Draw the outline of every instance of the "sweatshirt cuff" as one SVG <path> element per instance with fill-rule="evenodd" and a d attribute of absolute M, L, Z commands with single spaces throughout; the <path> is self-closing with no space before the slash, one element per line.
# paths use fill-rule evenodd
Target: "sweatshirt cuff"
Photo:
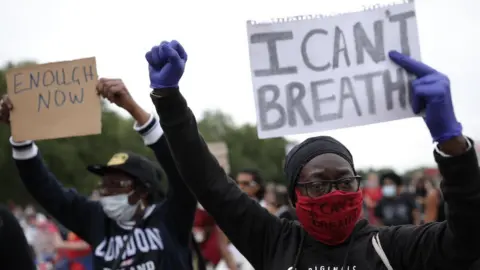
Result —
<path fill-rule="evenodd" d="M 436 144 L 435 145 L 435 152 L 439 154 L 441 156 L 445 158 L 447 158 L 452 157 L 452 156 L 445 153 L 441 151 L 438 147 L 438 143 Z M 472 147 L 472 143 L 468 137 L 465 137 L 468 147 L 467 145 L 467 150 L 465 151 L 469 151 Z"/>
<path fill-rule="evenodd" d="M 180 92 L 178 88 L 172 88 L 168 94 L 164 96 L 160 96 L 155 91 L 151 93 L 151 98 L 158 114 L 159 115 L 162 126 L 172 126 L 177 124 L 188 119 L 192 116 L 192 113 L 188 107 L 187 103 L 185 99 Z"/>
<path fill-rule="evenodd" d="M 163 134 L 163 131 L 160 125 L 158 120 L 155 118 L 153 114 L 151 114 L 149 119 L 145 124 L 141 126 L 136 121 L 134 124 L 134 130 L 138 132 L 142 137 L 145 144 L 146 145 L 151 145 L 155 143 L 160 139 Z"/>
<path fill-rule="evenodd" d="M 9 140 L 12 147 L 12 155 L 15 160 L 26 160 L 31 159 L 37 156 L 38 154 L 38 148 L 34 142 L 32 141 L 26 141 L 18 143 L 19 142 L 14 142 L 12 137 L 10 137 Z"/>

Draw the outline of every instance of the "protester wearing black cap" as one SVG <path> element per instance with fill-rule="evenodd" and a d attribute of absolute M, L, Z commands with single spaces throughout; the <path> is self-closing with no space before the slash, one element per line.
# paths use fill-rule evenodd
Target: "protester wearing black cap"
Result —
<path fill-rule="evenodd" d="M 291 150 L 286 158 L 285 171 L 288 180 L 291 199 L 295 205 L 299 223 L 278 219 L 241 191 L 226 174 L 210 152 L 198 130 L 195 118 L 178 88 L 178 83 L 183 73 L 187 57 L 186 53 L 178 42 L 172 41 L 153 47 L 146 56 L 149 67 L 152 92 L 151 97 L 157 111 L 175 161 L 180 173 L 201 204 L 215 219 L 220 227 L 236 247 L 251 263 L 255 269 L 290 270 L 294 269 L 393 270 L 467 269 L 480 255 L 480 211 L 475 211 L 480 205 L 480 171 L 472 140 L 463 137 L 461 124 L 456 120 L 450 95 L 449 81 L 446 76 L 423 64 L 397 52 L 390 52 L 389 56 L 394 62 L 417 77 L 412 83 L 412 107 L 415 113 L 425 112 L 424 120 L 436 145 L 434 155 L 444 179 L 442 189 L 449 208 L 447 221 L 416 226 L 373 227 L 360 217 L 362 206 L 362 194 L 359 188 L 359 177 L 356 172 L 352 156 L 346 147 L 331 137 L 323 136 L 308 139 Z"/>
<path fill-rule="evenodd" d="M 92 246 L 95 269 L 162 269 L 177 270 L 192 269 L 190 245 L 192 225 L 197 202 L 180 178 L 158 121 L 134 102 L 121 80 L 101 79 L 97 87 L 99 94 L 128 111 L 137 122 L 134 128 L 142 137 L 144 141 L 154 152 L 168 177 L 169 187 L 166 197 L 160 187 L 160 181 L 165 181 L 160 167 L 146 158 L 129 152 L 122 152 L 115 154 L 106 165 L 90 165 L 87 169 L 101 177 L 99 202 L 91 200 L 73 190 L 64 188 L 43 162 L 36 144 L 32 141 L 16 142 L 10 139 L 13 149 L 13 155 L 21 178 L 29 192 L 53 217 Z M 5 97 L 2 101 L 0 120 L 8 123 L 10 109 L 14 109 L 9 99 Z"/>

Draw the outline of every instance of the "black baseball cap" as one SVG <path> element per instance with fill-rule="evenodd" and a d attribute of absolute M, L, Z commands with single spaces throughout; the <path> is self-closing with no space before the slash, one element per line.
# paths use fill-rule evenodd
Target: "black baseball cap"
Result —
<path fill-rule="evenodd" d="M 134 180 L 143 185 L 149 190 L 164 196 L 164 194 L 161 188 L 161 183 L 163 176 L 163 171 L 161 167 L 147 158 L 143 156 L 130 152 L 121 152 L 113 155 L 106 165 L 96 164 L 87 166 L 87 170 L 96 175 L 102 176 L 107 172 L 113 170 L 124 172 L 134 178 Z"/>

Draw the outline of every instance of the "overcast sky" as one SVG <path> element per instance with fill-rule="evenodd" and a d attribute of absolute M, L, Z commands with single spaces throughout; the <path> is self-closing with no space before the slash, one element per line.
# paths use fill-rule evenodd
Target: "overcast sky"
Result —
<path fill-rule="evenodd" d="M 194 112 L 199 116 L 206 109 L 219 109 L 233 116 L 236 123 L 255 122 L 255 108 L 249 66 L 245 20 L 304 14 L 342 12 L 358 9 L 365 5 L 391 2 L 378 0 L 338 0 L 334 1 L 288 0 L 244 0 L 240 1 L 210 0 L 178 0 L 172 1 L 158 0 L 125 1 L 61 0 L 3 0 L 0 21 L 2 40 L 0 44 L 0 65 L 10 61 L 35 60 L 42 63 L 96 56 L 99 76 L 123 78 L 136 100 L 146 109 L 153 110 L 149 97 L 149 85 L 145 52 L 163 40 L 177 39 L 183 44 L 189 55 L 187 69 L 181 84 L 182 90 Z M 475 0 L 417 0 L 417 13 L 422 59 L 427 63 L 450 76 L 457 116 L 464 126 L 465 133 L 480 139 L 480 72 L 476 65 L 480 60 L 480 18 L 478 14 L 480 2 Z M 411 119 L 327 132 L 344 143 L 352 150 L 357 167 L 379 167 L 390 166 L 402 171 L 416 166 L 433 164 L 432 146 L 428 131 L 421 119 Z M 310 135 L 288 137 L 299 142 Z"/>

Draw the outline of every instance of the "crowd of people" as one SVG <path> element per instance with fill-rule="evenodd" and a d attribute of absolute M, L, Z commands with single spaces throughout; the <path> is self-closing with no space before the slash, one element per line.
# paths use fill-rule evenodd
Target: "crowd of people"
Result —
<path fill-rule="evenodd" d="M 40 270 L 54 269 L 63 270 L 88 270 L 92 269 L 91 247 L 74 233 L 68 230 L 45 214 L 37 211 L 33 205 L 28 205 L 25 207 L 11 204 L 10 209 L 18 221 L 25 234 L 26 239 L 31 251 L 31 255 L 33 260 Z"/>
<path fill-rule="evenodd" d="M 370 172 L 362 182 L 361 188 L 364 198 L 364 206 L 362 216 L 372 224 L 379 226 L 414 225 L 445 220 L 445 207 L 439 186 L 441 179 L 438 173 L 433 174 L 428 170 L 416 172 L 411 179 L 405 179 L 392 172 L 381 174 Z M 17 219 L 23 230 L 35 261 L 39 269 L 76 270 L 88 270 L 93 269 L 92 250 L 89 244 L 51 218 L 48 214 L 37 211 L 33 205 L 28 205 L 24 207 L 11 203 L 9 208 Z M 195 250 L 192 245 L 192 251 L 198 259 L 204 261 L 206 269 L 217 270 L 249 270 L 254 269 L 241 253 L 230 243 L 225 235 L 216 224 L 214 218 L 198 203 L 192 230 L 193 238 L 199 249 Z M 241 189 L 273 215 L 290 220 L 297 220 L 295 210 L 291 205 L 288 195 L 288 190 L 285 185 L 268 182 L 262 178 L 260 170 L 252 169 L 245 169 L 232 177 Z M 99 197 L 98 192 L 94 192 L 89 199 L 96 201 Z"/>
<path fill-rule="evenodd" d="M 461 126 L 454 114 L 448 77 L 426 65 L 398 52 L 390 52 L 389 57 L 396 64 L 417 77 L 412 84 L 412 108 L 416 114 L 423 111 L 425 123 L 436 145 L 433 153 L 442 179 L 420 173 L 408 182 L 393 172 L 380 175 L 370 174 L 363 182 L 357 171 L 350 151 L 340 142 L 329 136 L 312 137 L 293 147 L 285 157 L 284 171 L 286 186 L 267 184 L 260 171 L 246 168 L 233 177 L 228 175 L 210 152 L 198 129 L 195 118 L 178 86 L 186 65 L 187 54 L 178 41 L 164 42 L 154 47 L 146 54 L 152 91 L 150 95 L 159 118 L 145 111 L 133 100 L 123 82 L 118 79 L 100 79 L 97 88 L 98 94 L 124 109 L 135 119 L 134 129 L 156 156 L 157 163 L 132 152 L 118 152 L 105 164 L 91 164 L 86 169 L 100 178 L 97 196 L 85 196 L 63 186 L 45 164 L 35 142 L 10 140 L 13 158 L 23 185 L 45 212 L 41 214 L 32 207 L 11 209 L 18 220 L 15 224 L 25 232 L 15 242 L 18 248 L 12 256 L 29 254 L 39 268 L 92 269 L 115 270 L 194 269 L 340 269 L 344 270 L 399 269 L 419 270 L 434 269 L 480 269 L 472 264 L 480 258 L 480 212 L 471 210 L 480 205 L 480 170 L 473 140 L 463 135 Z M 0 121 L 8 125 L 14 105 L 7 95 L 0 100 Z M 5 241 L 0 241 L 3 269 L 19 269 L 18 262 L 6 257 Z M 0 230 L 0 237 L 14 237 L 5 231 Z M 168 190 L 164 191 L 159 184 L 168 181 Z M 22 252 L 22 242 L 28 243 Z"/>

